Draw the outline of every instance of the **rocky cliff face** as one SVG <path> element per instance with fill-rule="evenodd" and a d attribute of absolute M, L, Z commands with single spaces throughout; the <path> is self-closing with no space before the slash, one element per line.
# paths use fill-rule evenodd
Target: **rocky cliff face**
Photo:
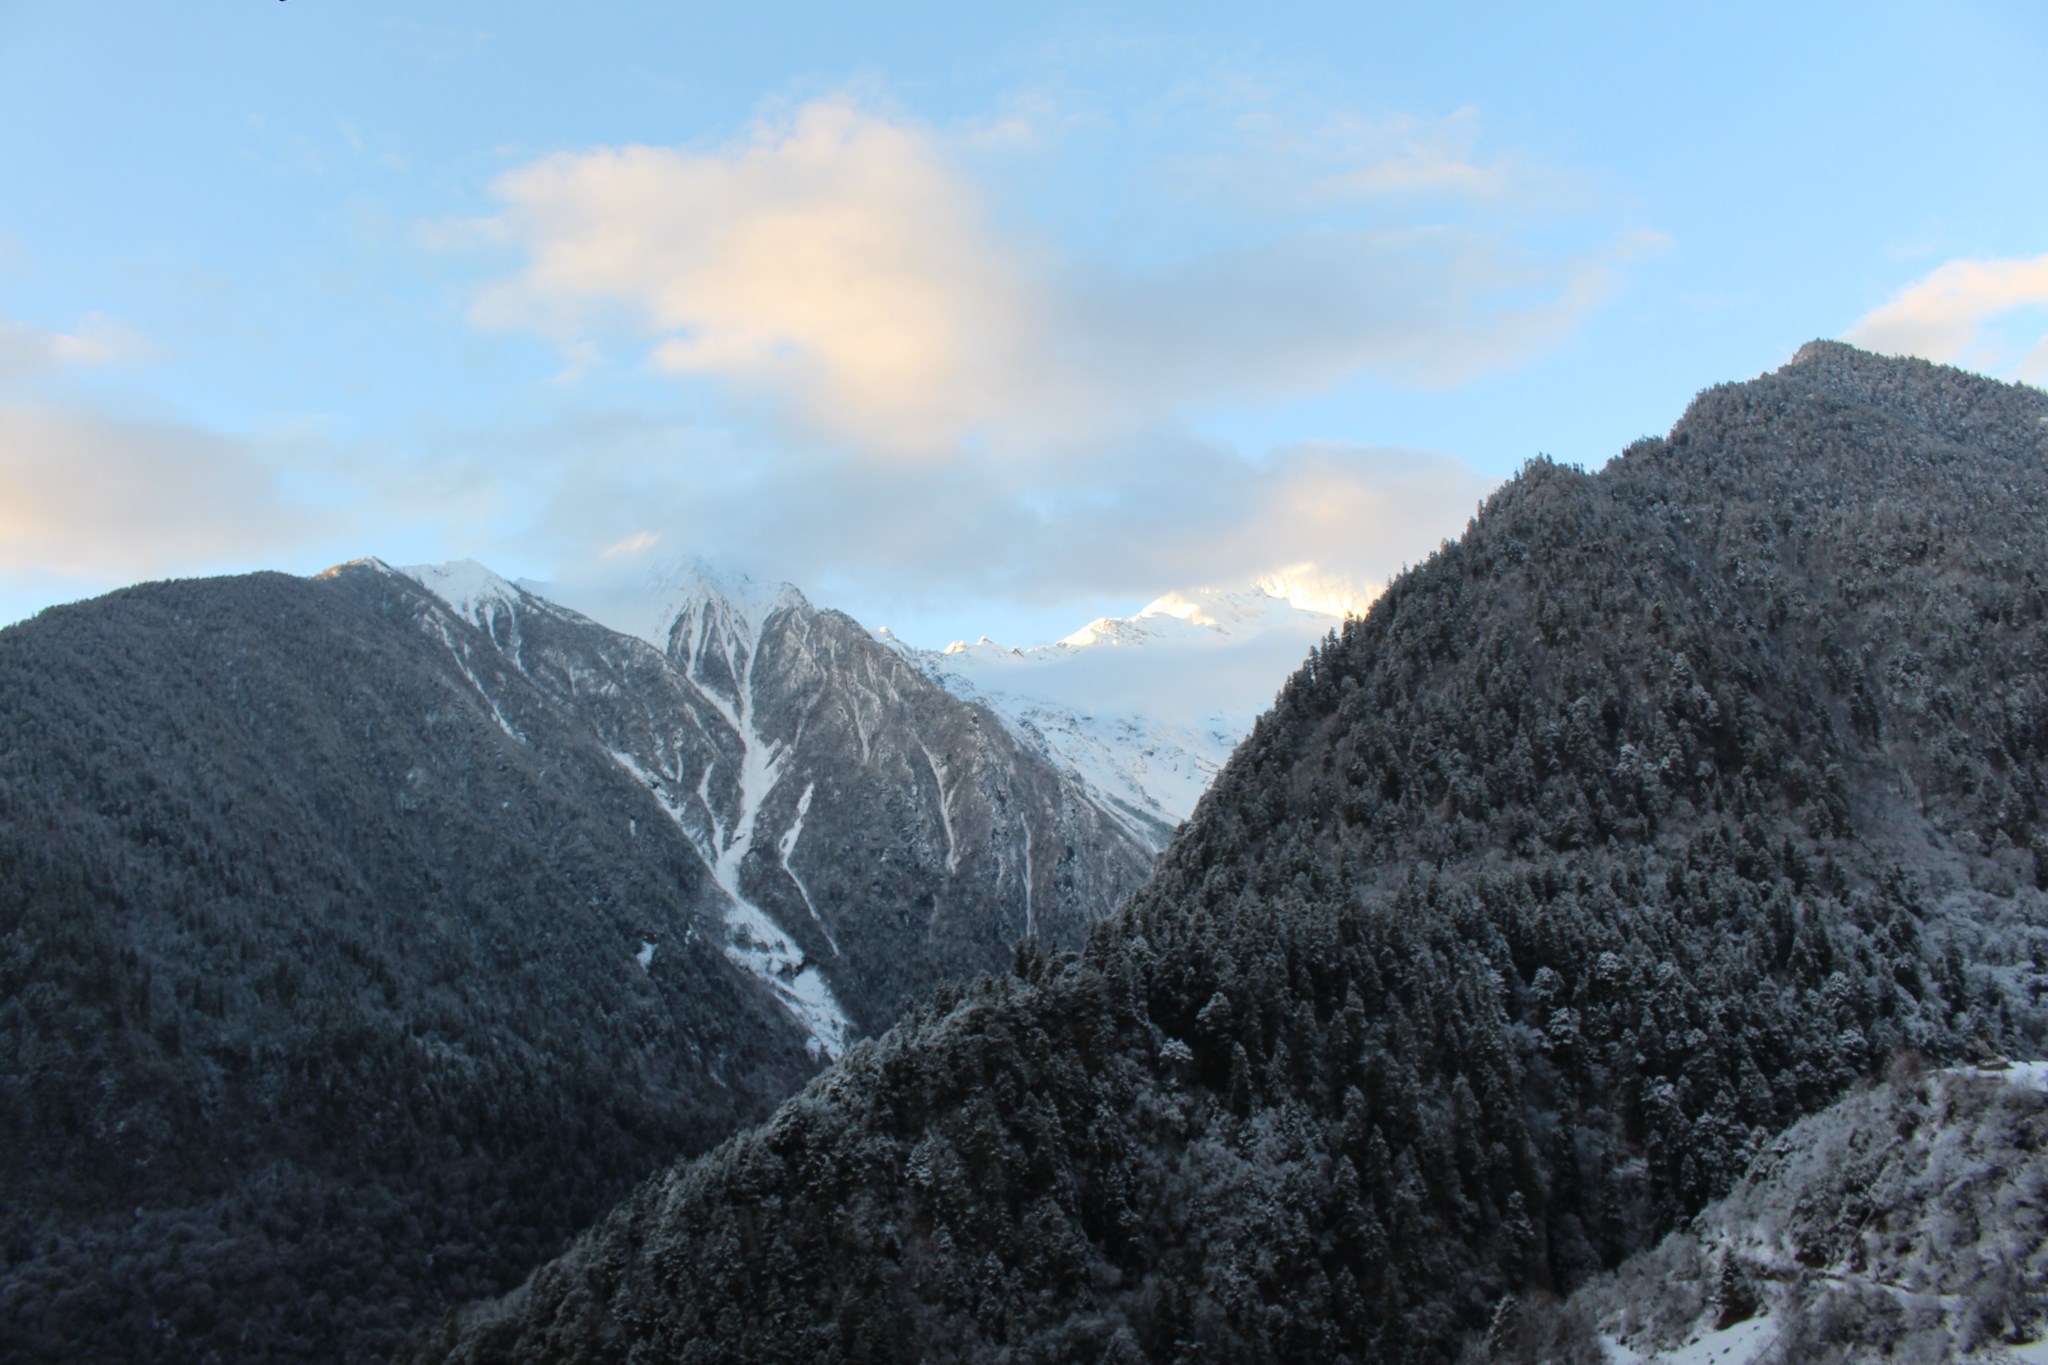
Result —
<path fill-rule="evenodd" d="M 472 567 L 409 570 L 468 613 L 505 658 L 545 689 L 566 714 L 584 717 L 618 764 L 644 782 L 708 868 L 723 898 L 732 955 L 783 998 L 823 1051 L 835 1056 L 853 1031 L 876 1032 L 939 981 L 1006 964 L 1017 939 L 1071 946 L 1144 878 L 1151 856 L 1079 783 L 1018 744 L 988 714 L 931 683 L 847 616 L 814 608 L 794 589 L 718 579 L 689 567 L 665 583 L 666 652 L 657 658 L 638 641 L 606 630 Z"/>

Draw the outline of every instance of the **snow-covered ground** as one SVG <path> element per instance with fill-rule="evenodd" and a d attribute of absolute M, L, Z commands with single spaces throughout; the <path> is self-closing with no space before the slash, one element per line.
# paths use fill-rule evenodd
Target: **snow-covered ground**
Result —
<path fill-rule="evenodd" d="M 1776 1338 L 1776 1323 L 1767 1316 L 1747 1320 L 1718 1331 L 1707 1329 L 1695 1339 L 1674 1349 L 1643 1355 L 1609 1338 L 1602 1337 L 1602 1343 L 1614 1365 L 1748 1365 L 1759 1360 Z"/>
<path fill-rule="evenodd" d="M 1934 1362 L 2048 1362 L 2048 1164 L 2040 1155 L 2048 1146 L 2048 1062 L 2033 1061 L 1910 1074 L 1848 1097 L 1768 1142 L 1741 1183 L 1681 1232 L 1576 1294 L 1571 1307 L 1597 1324 L 1607 1358 L 1621 1365 L 1773 1365 L 1780 1361 L 1889 1359 Z M 1756 1312 L 1721 1327 L 1729 1295 L 1747 1296 Z"/>

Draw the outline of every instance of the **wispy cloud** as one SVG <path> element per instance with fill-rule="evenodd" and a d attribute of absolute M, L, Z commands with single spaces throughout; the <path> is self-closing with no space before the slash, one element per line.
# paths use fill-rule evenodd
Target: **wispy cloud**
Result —
<path fill-rule="evenodd" d="M 117 581 L 255 561 L 303 543 L 361 530 L 353 510 L 332 503 L 316 506 L 290 496 L 274 453 L 259 451 L 248 442 L 180 423 L 123 419 L 87 411 L 0 405 L 0 575 L 53 574 Z"/>
<path fill-rule="evenodd" d="M 1062 470 L 1010 461 L 985 451 L 937 464 L 874 462 L 682 427 L 604 421 L 566 426 L 523 454 L 522 478 L 549 491 L 527 548 L 554 563 L 556 576 L 585 585 L 630 582 L 673 554 L 699 555 L 802 584 L 827 604 L 913 614 L 997 601 L 1035 610 L 1104 597 L 1143 601 L 1169 588 L 1248 583 L 1281 568 L 1312 565 L 1326 592 L 1368 593 L 1458 530 L 1495 483 L 1452 455 L 1321 442 L 1286 446 L 1253 459 L 1218 443 L 1162 431 L 1104 448 Z M 665 475 L 649 477 L 649 455 L 659 455 Z"/>
<path fill-rule="evenodd" d="M 653 365 L 679 375 L 711 377 L 775 402 L 813 435 L 880 457 L 952 458 L 971 439 L 1021 453 L 1145 429 L 1218 401 L 1269 400 L 1315 392 L 1358 372 L 1441 386 L 1522 361 L 1555 344 L 1607 295 L 1620 265 L 1652 242 L 1637 234 L 1562 253 L 1526 243 L 1484 222 L 1382 215 L 1366 224 L 1299 212 L 1244 239 L 1146 262 L 1100 257 L 996 221 L 990 189 L 971 172 L 969 149 L 1034 140 L 1025 113 L 967 125 L 955 135 L 835 97 L 759 122 L 739 141 L 710 151 L 638 146 L 557 155 L 514 169 L 494 186 L 505 208 L 468 235 L 516 242 L 524 264 L 485 290 L 473 313 L 479 324 L 551 334 L 568 347 L 635 333 Z M 1300 184 L 1305 200 L 1419 195 L 1493 201 L 1517 198 L 1539 176 L 1507 162 L 1474 159 L 1475 117 L 1343 122 L 1316 134 L 1315 175 Z"/>
<path fill-rule="evenodd" d="M 51 332 L 0 319 L 0 384 L 50 369 L 71 366 L 97 366 L 144 358 L 152 352 L 140 335 L 131 329 L 92 313 L 70 332 Z"/>
<path fill-rule="evenodd" d="M 1469 106 L 1436 117 L 1405 113 L 1370 115 L 1342 109 L 1308 115 L 1278 106 L 1269 91 L 1239 98 L 1227 135 L 1214 147 L 1176 162 L 1178 173 L 1194 185 L 1208 184 L 1216 193 L 1237 196 L 1254 189 L 1265 203 L 1295 210 L 1349 203 L 1413 217 L 1427 205 L 1518 214 L 1578 212 L 1597 196 L 1589 178 L 1488 146 L 1486 122 L 1480 111 Z"/>
<path fill-rule="evenodd" d="M 2031 258 L 1962 259 L 1946 262 L 1846 328 L 1844 339 L 1873 350 L 1955 363 L 2036 383 L 2048 382 L 2048 314 L 2029 315 L 2029 310 L 2048 310 L 2048 255 Z"/>
<path fill-rule="evenodd" d="M 875 97 L 841 95 L 777 109 L 724 145 L 602 147 L 530 160 L 496 180 L 497 213 L 431 229 L 441 246 L 512 256 L 474 300 L 475 324 L 550 338 L 564 355 L 564 379 L 589 374 L 600 352 L 731 401 L 710 421 L 575 420 L 505 458 L 526 486 L 553 490 L 532 526 L 565 577 L 618 578 L 670 553 L 699 553 L 865 600 L 935 608 L 992 598 L 1038 605 L 1240 581 L 1303 564 L 1344 592 L 1368 591 L 1457 529 L 1493 483 L 1451 455 L 1326 442 L 1241 452 L 1186 434 L 1216 404 L 1282 403 L 1365 375 L 1395 385 L 1447 388 L 1526 361 L 1566 339 L 1660 237 L 1591 224 L 1580 180 L 1488 146 L 1483 118 L 1469 109 L 1438 118 L 1287 114 L 1256 81 L 1224 95 L 1172 91 L 1164 103 L 1193 101 L 1203 155 L 1146 143 L 1135 199 L 1185 212 L 1198 230 L 1155 234 L 1126 251 L 1019 194 L 1071 156 L 1122 136 L 1116 119 L 1035 89 L 997 101 L 995 114 L 942 127 L 903 116 Z M 1139 142 L 1174 123 L 1155 110 L 1126 120 Z"/>

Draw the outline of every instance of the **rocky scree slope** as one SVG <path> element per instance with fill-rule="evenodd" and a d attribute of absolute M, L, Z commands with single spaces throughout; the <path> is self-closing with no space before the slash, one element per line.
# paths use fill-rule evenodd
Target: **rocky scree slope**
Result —
<path fill-rule="evenodd" d="M 1013 973 L 940 995 L 882 1040 L 862 1045 L 764 1125 L 651 1182 L 514 1294 L 443 1325 L 414 1358 L 458 1360 L 1350 1360 L 1454 1358 L 1509 1294 L 1563 1291 L 1647 1245 L 1730 1186 L 1769 1137 L 1907 1047 L 1949 1057 L 1979 1038 L 2023 1056 L 2043 1046 L 2048 969 L 2042 794 L 2047 762 L 2048 397 L 1963 373 L 1817 343 L 1776 374 L 1704 392 L 1666 439 L 1639 442 L 1597 475 L 1538 461 L 1496 495 L 1462 537 L 1403 578 L 1296 675 L 1169 848 L 1152 883 L 1074 957 L 1023 953 Z"/>

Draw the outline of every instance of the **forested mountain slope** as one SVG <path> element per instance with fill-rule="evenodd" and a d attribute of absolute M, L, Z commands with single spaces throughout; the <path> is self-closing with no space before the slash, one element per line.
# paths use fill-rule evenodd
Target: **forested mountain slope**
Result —
<path fill-rule="evenodd" d="M 2040 1359 L 2048 1355 L 2048 1165 L 2040 1157 L 2048 1142 L 2048 1063 L 1930 1071 L 1909 1053 L 1883 1084 L 1853 1093 L 1768 1142 L 1735 1188 L 1658 1246 L 1589 1284 L 1563 1305 L 1516 1304 L 1504 1313 L 1487 1358 L 1508 1365 L 1558 1356 L 1526 1349 L 1542 1340 L 1590 1342 L 1597 1329 L 1630 1361 L 1713 1360 L 1735 1365 L 1819 1365 L 1876 1358 L 1934 1362 Z"/>
<path fill-rule="evenodd" d="M 721 580 L 685 565 L 659 595 L 659 652 L 467 564 L 408 570 L 474 624 L 516 677 L 589 726 L 616 762 L 650 788 L 726 896 L 735 958 L 789 1003 L 825 1051 L 837 1056 L 849 1031 L 879 1031 L 938 983 L 1007 962 L 1011 944 L 1023 936 L 1071 947 L 1150 871 L 1151 855 L 1076 781 L 1018 744 L 990 715 L 932 684 L 845 614 L 814 608 L 794 587 Z"/>
<path fill-rule="evenodd" d="M 1006 960 L 1019 934 L 1072 944 L 1150 862 L 1095 811 L 969 709 L 917 677 L 849 621 L 787 601 L 761 621 L 704 596 L 673 657 L 475 572 L 414 578 L 366 561 L 309 582 L 276 575 L 138 587 L 0 632 L 0 1337 L 9 1360 L 377 1359 L 449 1303 L 501 1291 L 649 1172 L 762 1116 L 859 1030 L 886 1026 L 905 993 Z"/>
<path fill-rule="evenodd" d="M 1647 1244 L 1733 1181 L 1762 1141 L 1907 1045 L 1944 1057 L 1978 1038 L 2025 1056 L 2042 1047 L 2048 974 L 2042 787 L 2048 768 L 2048 399 L 2035 390 L 1817 343 L 1776 374 L 1704 392 L 1666 439 L 1643 441 L 1595 476 L 1539 461 L 1489 501 L 1477 521 L 1316 652 L 1184 826 L 1151 884 L 1076 957 L 1022 955 L 1016 973 L 946 995 L 815 1083 L 764 1126 L 652 1182 L 513 1296 L 445 1327 L 419 1354 L 444 1359 L 1447 1360 L 1508 1292 L 1565 1288 Z"/>

